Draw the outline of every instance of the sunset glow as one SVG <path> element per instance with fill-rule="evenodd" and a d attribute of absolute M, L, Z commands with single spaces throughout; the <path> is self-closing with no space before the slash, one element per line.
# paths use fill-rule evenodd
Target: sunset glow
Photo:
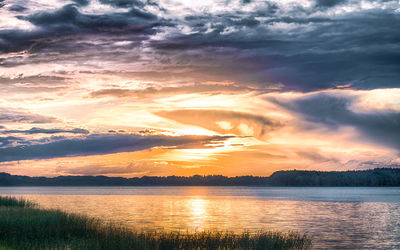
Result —
<path fill-rule="evenodd" d="M 122 176 L 220 174 L 229 176 L 244 175 L 268 176 L 275 171 L 285 169 L 344 170 L 399 166 L 400 133 L 400 95 L 399 40 L 397 27 L 392 23 L 398 23 L 400 7 L 398 1 L 166 1 L 24 1 L 1 1 L 0 16 L 0 166 L 2 172 L 31 176 L 90 175 Z M 202 213 L 202 200 L 193 200 L 193 213 Z"/>

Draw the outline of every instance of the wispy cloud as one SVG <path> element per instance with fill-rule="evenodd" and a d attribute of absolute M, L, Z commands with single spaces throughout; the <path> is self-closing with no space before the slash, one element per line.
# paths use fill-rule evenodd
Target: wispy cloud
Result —
<path fill-rule="evenodd" d="M 35 114 L 25 111 L 11 108 L 7 108 L 1 107 L 0 110 L 0 123 L 6 124 L 9 123 L 33 123 L 31 124 L 52 123 L 57 122 L 57 118 L 51 117 Z"/>
<path fill-rule="evenodd" d="M 254 136 L 258 138 L 268 136 L 268 133 L 284 125 L 279 122 L 261 115 L 256 115 L 248 113 L 219 110 L 192 110 L 186 109 L 185 110 L 161 111 L 156 114 L 185 124 L 197 125 L 222 134 L 233 134 L 245 136 Z"/>
<path fill-rule="evenodd" d="M 69 129 L 58 129 L 60 128 L 47 129 L 35 127 L 32 128 L 28 130 L 6 130 L 0 131 L 0 133 L 5 134 L 12 134 L 16 133 L 23 134 L 54 134 L 63 133 L 82 134 L 88 134 L 89 132 L 88 130 L 84 129 L 77 128 Z"/>

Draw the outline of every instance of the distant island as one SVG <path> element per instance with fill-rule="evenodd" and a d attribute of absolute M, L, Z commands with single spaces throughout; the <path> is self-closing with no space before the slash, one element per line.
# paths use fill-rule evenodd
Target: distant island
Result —
<path fill-rule="evenodd" d="M 34 177 L 15 175 L 11 175 L 7 173 L 0 173 L 0 186 L 372 186 L 400 186 L 400 169 L 394 168 L 375 168 L 375 169 L 355 171 L 301 171 L 297 170 L 281 171 L 277 171 L 268 177 L 250 176 L 244 176 L 228 177 L 220 175 L 210 175 L 206 176 L 196 175 L 188 177 L 178 176 L 171 176 L 163 177 L 151 176 L 135 177 L 131 178 L 99 176 L 63 176 L 48 178 L 50 177 Z"/>

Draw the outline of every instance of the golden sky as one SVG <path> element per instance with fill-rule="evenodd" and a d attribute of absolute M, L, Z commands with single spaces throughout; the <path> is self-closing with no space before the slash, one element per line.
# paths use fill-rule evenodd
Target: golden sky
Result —
<path fill-rule="evenodd" d="M 0 172 L 33 176 L 92 175 L 122 176 L 220 174 L 229 176 L 244 175 L 268 176 L 275 171 L 288 169 L 341 170 L 400 166 L 400 93 L 399 42 L 395 25 L 400 9 L 398 1 L 228 1 L 224 2 L 202 1 L 48 1 L 38 0 L 27 2 L 17 0 L 2 3 L 0 14 Z M 372 28 L 365 23 L 381 23 L 386 24 Z"/>

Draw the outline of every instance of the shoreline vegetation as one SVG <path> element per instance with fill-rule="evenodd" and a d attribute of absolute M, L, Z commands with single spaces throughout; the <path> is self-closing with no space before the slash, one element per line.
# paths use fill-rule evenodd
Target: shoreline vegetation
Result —
<path fill-rule="evenodd" d="M 62 176 L 50 178 L 48 177 L 31 177 L 27 176 L 11 175 L 7 173 L 0 173 L 0 186 L 368 186 L 372 187 L 377 186 L 400 186 L 400 168 L 374 168 L 376 169 L 353 171 L 329 171 L 331 172 L 315 171 L 292 170 L 286 171 L 277 171 L 268 177 L 252 176 L 244 176 L 228 177 L 220 175 L 210 175 L 206 176 L 196 175 L 190 177 L 176 176 L 159 177 L 155 176 L 148 176 L 128 178 L 119 177 L 95 176 Z"/>
<path fill-rule="evenodd" d="M 311 236 L 294 232 L 273 232 L 269 231 L 253 233 L 247 232 L 239 233 L 211 231 L 190 233 L 172 232 L 144 232 L 133 231 L 121 226 L 101 222 L 101 220 L 80 215 L 67 213 L 60 210 L 48 209 L 41 209 L 38 205 L 26 200 L 5 196 L 0 196 L 0 249 L 309 249 L 311 245 Z"/>

